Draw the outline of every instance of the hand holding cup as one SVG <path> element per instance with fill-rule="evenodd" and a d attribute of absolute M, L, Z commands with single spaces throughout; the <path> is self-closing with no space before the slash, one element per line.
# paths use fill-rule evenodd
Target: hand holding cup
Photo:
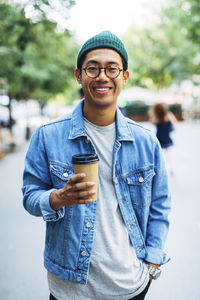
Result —
<path fill-rule="evenodd" d="M 50 198 L 50 204 L 52 208 L 56 211 L 60 209 L 61 207 L 66 206 L 71 206 L 79 204 L 87 204 L 93 201 L 97 200 L 97 195 L 98 173 L 98 159 L 97 155 L 93 154 L 86 154 L 84 155 L 77 155 L 73 156 L 72 160 L 74 168 L 75 175 L 72 176 L 63 188 L 55 191 L 51 193 Z"/>

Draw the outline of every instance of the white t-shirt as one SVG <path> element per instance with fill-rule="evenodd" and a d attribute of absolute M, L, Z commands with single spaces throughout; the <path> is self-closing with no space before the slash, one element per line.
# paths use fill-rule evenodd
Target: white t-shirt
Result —
<path fill-rule="evenodd" d="M 88 280 L 87 285 L 82 285 L 60 279 L 48 272 L 48 282 L 51 293 L 59 300 L 65 299 L 76 300 L 103 300 L 101 299 L 110 300 L 114 299 L 119 300 L 127 300 L 139 294 L 146 286 L 149 280 L 149 273 L 144 263 L 137 258 L 135 251 L 130 241 L 128 231 L 122 217 L 118 203 L 112 179 L 112 170 L 113 148 L 116 136 L 115 123 L 104 127 L 94 125 L 85 119 L 84 121 L 86 130 L 88 137 L 93 143 L 99 157 L 99 176 L 97 210 L 94 241 L 91 258 Z"/>

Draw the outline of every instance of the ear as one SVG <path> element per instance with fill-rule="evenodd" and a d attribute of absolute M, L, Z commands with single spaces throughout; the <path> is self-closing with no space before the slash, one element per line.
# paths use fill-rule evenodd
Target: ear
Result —
<path fill-rule="evenodd" d="M 123 74 L 124 80 L 124 84 L 126 84 L 126 82 L 127 82 L 129 78 L 129 73 L 127 69 L 126 72 L 125 70 Z"/>
<path fill-rule="evenodd" d="M 75 76 L 77 80 L 78 83 L 81 84 L 81 73 L 80 69 L 76 69 L 75 72 Z"/>

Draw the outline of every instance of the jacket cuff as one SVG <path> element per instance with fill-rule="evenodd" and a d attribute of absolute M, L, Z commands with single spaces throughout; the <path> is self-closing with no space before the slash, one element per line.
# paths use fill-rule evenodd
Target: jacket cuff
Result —
<path fill-rule="evenodd" d="M 159 265 L 159 266 L 166 263 L 171 259 L 167 257 L 166 253 L 161 250 L 161 249 L 150 247 L 147 246 L 146 248 L 146 252 L 145 261 L 155 264 Z"/>
<path fill-rule="evenodd" d="M 50 195 L 52 192 L 56 190 L 57 189 L 51 189 L 43 193 L 42 194 L 40 197 L 40 207 L 42 214 L 43 220 L 46 221 L 57 221 L 62 218 L 63 218 L 65 214 L 65 210 L 64 207 L 61 208 L 57 211 L 53 210 L 50 205 L 50 200 L 49 202 Z"/>

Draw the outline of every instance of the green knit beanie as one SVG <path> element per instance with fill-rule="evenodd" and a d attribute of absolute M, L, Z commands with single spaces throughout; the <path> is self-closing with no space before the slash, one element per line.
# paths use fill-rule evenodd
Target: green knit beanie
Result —
<path fill-rule="evenodd" d="M 85 56 L 89 51 L 100 48 L 109 48 L 114 50 L 118 52 L 123 59 L 124 63 L 124 69 L 127 70 L 128 66 L 128 55 L 123 43 L 122 42 L 117 36 L 113 34 L 109 31 L 104 31 L 94 36 L 86 41 L 83 45 L 78 55 L 77 62 L 77 68 L 81 68 L 83 60 L 84 60 Z"/>

